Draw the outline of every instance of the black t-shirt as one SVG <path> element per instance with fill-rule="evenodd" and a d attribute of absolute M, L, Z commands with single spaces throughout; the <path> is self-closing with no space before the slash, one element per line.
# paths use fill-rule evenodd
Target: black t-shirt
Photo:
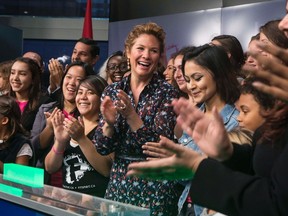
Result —
<path fill-rule="evenodd" d="M 70 145 L 66 149 L 64 154 L 63 163 L 62 170 L 63 168 L 63 188 L 91 195 L 100 197 L 104 197 L 106 189 L 108 184 L 109 178 L 105 177 L 96 171 L 88 161 L 83 153 L 80 148 L 78 144 L 74 144 L 70 142 Z M 93 130 L 86 136 L 91 140 L 95 131 Z M 103 166 L 100 163 L 99 166 Z"/>

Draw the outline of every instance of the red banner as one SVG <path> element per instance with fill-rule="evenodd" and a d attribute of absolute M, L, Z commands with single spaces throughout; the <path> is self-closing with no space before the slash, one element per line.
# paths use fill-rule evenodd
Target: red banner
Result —
<path fill-rule="evenodd" d="M 92 12 L 92 8 L 91 4 L 92 6 L 91 0 L 87 0 L 87 2 L 85 16 L 84 22 L 83 29 L 82 37 L 93 39 L 93 35 L 92 22 L 92 17 L 91 10 Z"/>

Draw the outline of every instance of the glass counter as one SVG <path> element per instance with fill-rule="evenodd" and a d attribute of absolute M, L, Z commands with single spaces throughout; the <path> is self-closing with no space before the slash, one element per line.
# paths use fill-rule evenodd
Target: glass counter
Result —
<path fill-rule="evenodd" d="M 1 215 L 14 215 L 29 216 L 33 215 L 37 216 L 48 215 L 55 215 L 68 216 L 73 215 L 102 216 L 135 216 L 133 215 L 142 216 L 146 216 L 150 215 L 150 210 L 148 209 L 138 207 L 131 205 L 100 198 L 63 189 L 46 185 L 42 187 L 31 187 L 9 181 L 3 179 L 3 175 L 0 174 L 0 185 L 9 188 L 8 192 L 0 188 L 0 199 Z"/>

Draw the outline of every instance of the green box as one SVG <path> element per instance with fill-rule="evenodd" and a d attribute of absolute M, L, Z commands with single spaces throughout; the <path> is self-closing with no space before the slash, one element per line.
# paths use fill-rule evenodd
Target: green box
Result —
<path fill-rule="evenodd" d="M 6 180 L 20 184 L 33 187 L 43 187 L 44 185 L 44 170 L 40 168 L 38 168 L 22 165 L 11 163 L 5 163 L 4 166 L 3 179 Z"/>
<path fill-rule="evenodd" d="M 12 186 L 10 186 L 0 183 L 0 191 L 5 193 L 10 194 L 12 195 L 21 197 L 23 193 L 22 189 L 17 188 Z"/>

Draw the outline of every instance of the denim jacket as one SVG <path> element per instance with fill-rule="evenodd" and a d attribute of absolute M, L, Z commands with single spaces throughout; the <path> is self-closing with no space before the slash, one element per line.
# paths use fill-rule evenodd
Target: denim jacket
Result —
<path fill-rule="evenodd" d="M 239 113 L 239 112 L 235 107 L 234 105 L 226 104 L 222 110 L 221 110 L 220 114 L 223 120 L 224 124 L 225 127 L 227 131 L 230 131 L 238 126 L 238 122 L 237 117 Z M 179 143 L 200 153 L 202 153 L 199 147 L 198 146 L 189 135 L 184 132 L 183 132 L 182 136 L 179 139 Z M 191 185 L 191 181 L 184 181 L 186 182 L 182 182 L 185 186 L 185 187 L 180 198 L 179 197 L 178 206 L 178 213 L 180 213 L 187 198 L 190 190 Z M 195 211 L 195 215 L 198 216 L 200 215 L 203 209 L 202 207 L 198 206 L 194 206 Z M 199 109 L 204 112 L 205 110 L 205 106 L 206 105 L 202 104 Z"/>

